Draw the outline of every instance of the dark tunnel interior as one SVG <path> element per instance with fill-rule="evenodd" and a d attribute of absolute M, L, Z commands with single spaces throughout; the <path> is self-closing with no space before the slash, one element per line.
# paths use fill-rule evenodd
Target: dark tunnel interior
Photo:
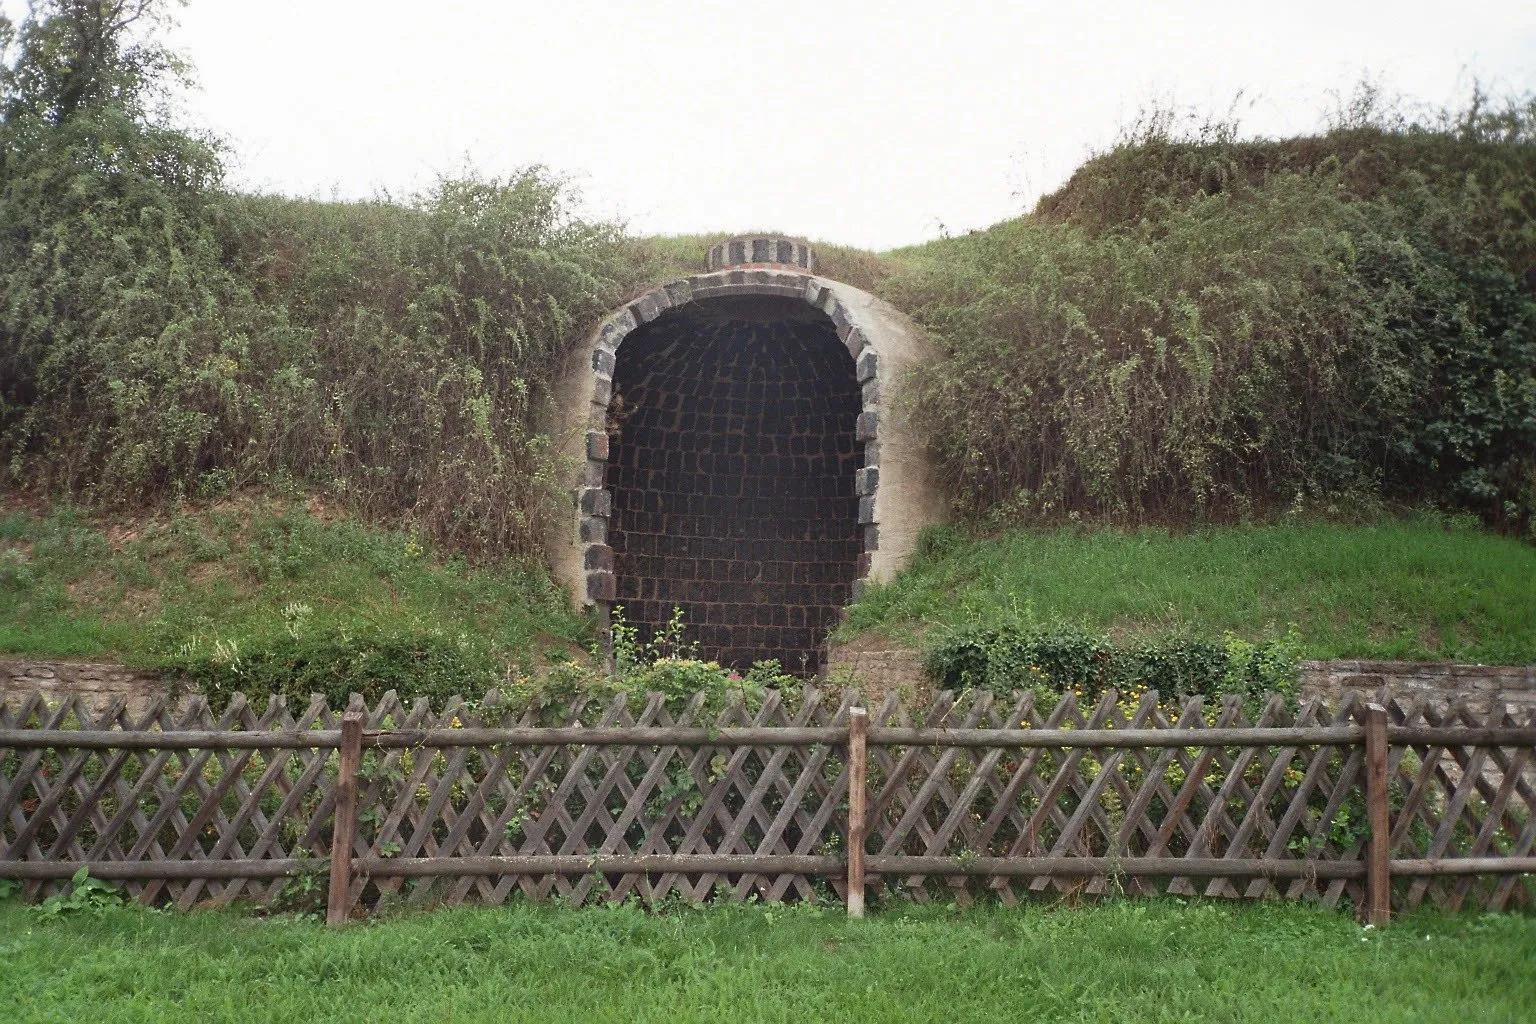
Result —
<path fill-rule="evenodd" d="M 609 415 L 610 453 L 605 485 L 614 498 L 608 539 L 614 551 L 617 598 L 625 619 L 647 640 L 681 608 L 688 640 L 698 643 L 700 656 L 744 673 L 757 660 L 776 659 L 790 672 L 809 675 L 821 669 L 824 640 L 849 600 L 861 550 L 855 475 L 863 460 L 854 432 L 862 401 L 852 358 L 825 314 L 797 300 L 763 297 L 705 299 L 671 311 L 629 334 L 617 353 Z"/>

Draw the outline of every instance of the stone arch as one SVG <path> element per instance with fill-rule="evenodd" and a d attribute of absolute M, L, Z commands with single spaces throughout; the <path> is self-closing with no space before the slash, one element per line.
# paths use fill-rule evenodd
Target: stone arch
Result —
<path fill-rule="evenodd" d="M 863 291 L 816 275 L 814 253 L 801 241 L 751 236 L 722 242 L 709 250 L 709 273 L 675 281 L 647 290 L 604 320 L 572 355 L 557 384 L 554 433 L 564 454 L 579 466 L 574 482 L 574 518 L 558 521 L 547 543 L 556 577 L 570 588 L 578 603 L 606 613 L 620 591 L 610 522 L 615 510 L 608 463 L 614 447 L 610 418 L 615 372 L 626 340 L 645 336 L 648 326 L 702 310 L 718 300 L 756 300 L 801 303 L 822 316 L 846 351 L 855 373 L 858 408 L 853 436 L 861 450 L 853 484 L 857 500 L 857 561 L 848 595 L 855 599 L 868 581 L 887 581 L 908 561 L 921 527 L 942 518 L 943 503 L 931 481 L 924 447 L 889 398 L 899 374 L 931 358 L 931 348 L 920 330 L 895 309 Z M 817 646 L 823 645 L 827 628 L 818 624 Z"/>

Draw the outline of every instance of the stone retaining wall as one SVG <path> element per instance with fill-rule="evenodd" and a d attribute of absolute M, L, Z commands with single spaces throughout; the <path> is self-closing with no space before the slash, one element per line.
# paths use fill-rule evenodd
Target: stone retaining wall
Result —
<path fill-rule="evenodd" d="M 1536 710 L 1536 666 L 1500 666 L 1342 660 L 1305 662 L 1301 679 L 1303 696 L 1321 696 L 1333 701 L 1348 691 L 1377 692 L 1384 686 L 1397 697 L 1423 696 L 1442 701 L 1463 698 L 1476 713 L 1486 713 L 1495 701 L 1508 705 L 1518 714 Z M 105 707 L 113 697 L 124 697 L 130 716 L 142 713 L 152 698 L 167 693 L 167 683 L 159 677 L 111 663 L 0 658 L 0 703 L 14 705 L 36 692 L 53 701 L 73 695 L 83 696 L 94 711 Z M 829 671 L 837 682 L 851 681 L 872 694 L 904 689 L 909 693 L 921 693 L 933 688 L 921 670 L 921 659 L 916 651 L 893 644 L 875 645 L 865 641 L 833 649 Z"/>
<path fill-rule="evenodd" d="M 1301 683 L 1303 696 L 1322 696 L 1332 701 L 1349 691 L 1378 692 L 1384 685 L 1394 696 L 1402 698 L 1424 697 L 1439 701 L 1465 699 L 1471 710 L 1484 715 L 1496 701 L 1506 704 L 1519 714 L 1536 709 L 1536 666 L 1493 666 L 1422 662 L 1356 661 L 1310 661 L 1303 665 Z"/>
<path fill-rule="evenodd" d="M 167 693 L 167 684 L 158 675 L 132 670 L 117 664 L 96 662 L 0 659 L 0 704 L 15 706 L 34 694 L 41 693 L 47 700 L 58 700 L 77 695 L 83 697 L 93 713 L 105 709 L 114 698 L 122 697 L 130 717 L 141 715 L 153 698 Z"/>
<path fill-rule="evenodd" d="M 934 690 L 933 682 L 923 673 L 921 653 L 916 650 L 889 642 L 879 642 L 860 637 L 852 643 L 834 647 L 830 653 L 827 675 L 837 685 L 856 685 L 871 704 L 888 692 L 899 692 L 914 703 L 923 703 L 922 698 Z"/>
<path fill-rule="evenodd" d="M 1491 666 L 1442 663 L 1340 660 L 1304 662 L 1300 680 L 1302 697 L 1322 696 L 1333 703 L 1348 691 L 1375 693 L 1385 686 L 1395 697 L 1421 696 L 1444 702 L 1463 698 L 1474 712 L 1486 714 L 1495 701 L 1503 702 L 1519 714 L 1536 709 L 1536 666 Z M 863 640 L 832 650 L 828 673 L 838 679 L 849 678 L 868 692 L 902 691 L 920 694 L 932 689 L 932 683 L 923 673 L 919 652 L 893 644 L 874 645 Z"/>

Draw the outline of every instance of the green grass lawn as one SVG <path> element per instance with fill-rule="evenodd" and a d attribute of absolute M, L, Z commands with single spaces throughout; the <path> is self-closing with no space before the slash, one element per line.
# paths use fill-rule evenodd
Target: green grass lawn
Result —
<path fill-rule="evenodd" d="M 1350 525 L 1310 522 L 1215 528 L 1192 532 L 1096 530 L 1020 531 L 989 539 L 967 539 L 942 530 L 894 585 L 870 588 L 839 635 L 873 629 L 912 643 L 929 627 L 1020 615 L 1142 636 L 1174 630 L 1217 638 L 1228 631 L 1250 639 L 1268 638 L 1297 625 L 1308 657 L 1449 659 L 1489 663 L 1536 661 L 1536 546 L 1427 516 Z M 112 658 L 152 667 L 205 658 L 220 644 L 244 653 L 275 649 L 297 658 L 312 645 L 367 632 L 432 634 L 434 643 L 468 651 L 465 664 L 486 677 L 591 640 L 590 623 L 572 614 L 541 568 L 515 565 L 476 567 L 426 551 L 407 533 L 374 528 L 291 503 L 253 499 L 130 520 L 100 520 L 66 508 L 46 514 L 0 507 L 0 654 Z"/>
<path fill-rule="evenodd" d="M 723 907 L 651 915 L 631 907 L 574 910 L 522 905 L 394 916 L 330 933 L 315 923 L 214 913 L 184 915 L 128 909 L 46 923 L 14 903 L 0 905 L 0 1017 L 8 1021 L 667 1021 L 1037 1021 L 1150 1022 L 1197 1021 L 1529 1022 L 1536 999 L 1536 919 L 1515 916 L 1413 917 L 1384 930 L 1364 930 L 1342 914 L 1296 905 L 1183 905 L 1171 900 L 1066 908 L 904 908 L 849 922 L 838 909 Z"/>
<path fill-rule="evenodd" d="M 1536 660 L 1536 546 L 1425 516 L 1358 525 L 1303 523 L 1214 528 L 1190 532 L 1098 530 L 1020 531 L 989 539 L 965 539 L 946 530 L 931 537 L 929 548 L 893 585 L 873 588 L 852 610 L 843 637 L 871 628 L 908 641 L 932 624 L 958 625 L 1013 614 L 1141 635 L 1174 630 L 1216 637 L 1227 631 L 1252 640 L 1278 635 L 1295 623 L 1310 658 L 1446 659 L 1487 663 L 1525 663 Z"/>
<path fill-rule="evenodd" d="M 64 507 L 44 515 L 24 509 L 0 510 L 0 652 L 43 657 L 106 657 L 153 665 L 188 649 L 248 651 L 269 645 L 369 631 L 473 637 L 476 656 L 496 662 L 523 659 L 549 642 L 557 648 L 586 640 L 590 626 L 569 611 L 566 599 L 538 567 L 509 565 L 476 568 L 459 559 L 436 557 L 408 533 L 370 527 L 305 506 L 265 499 L 247 499 L 195 510 L 130 519 L 97 519 Z"/>

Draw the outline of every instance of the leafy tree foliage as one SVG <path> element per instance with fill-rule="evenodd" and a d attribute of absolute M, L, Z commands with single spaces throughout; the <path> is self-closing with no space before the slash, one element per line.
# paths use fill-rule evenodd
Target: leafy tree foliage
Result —
<path fill-rule="evenodd" d="M 75 1 L 40 4 L 18 33 L 8 32 L 10 59 L 0 72 L 0 293 L 3 297 L 0 401 L 13 474 L 26 471 L 28 451 L 59 453 L 35 466 L 41 481 L 80 490 L 96 472 L 105 486 L 117 486 L 138 467 L 159 461 L 161 478 L 195 459 L 212 425 L 188 410 L 172 436 L 146 437 L 126 447 L 117 442 L 159 411 L 152 408 L 155 392 L 198 372 L 184 356 L 201 339 L 225 333 L 223 308 L 238 290 L 218 263 L 219 244 L 206 222 L 207 195 L 220 176 L 216 153 L 205 141 L 175 130 L 151 113 L 154 94 L 176 62 L 153 45 L 129 43 L 129 30 L 158 13 L 151 5 Z"/>

